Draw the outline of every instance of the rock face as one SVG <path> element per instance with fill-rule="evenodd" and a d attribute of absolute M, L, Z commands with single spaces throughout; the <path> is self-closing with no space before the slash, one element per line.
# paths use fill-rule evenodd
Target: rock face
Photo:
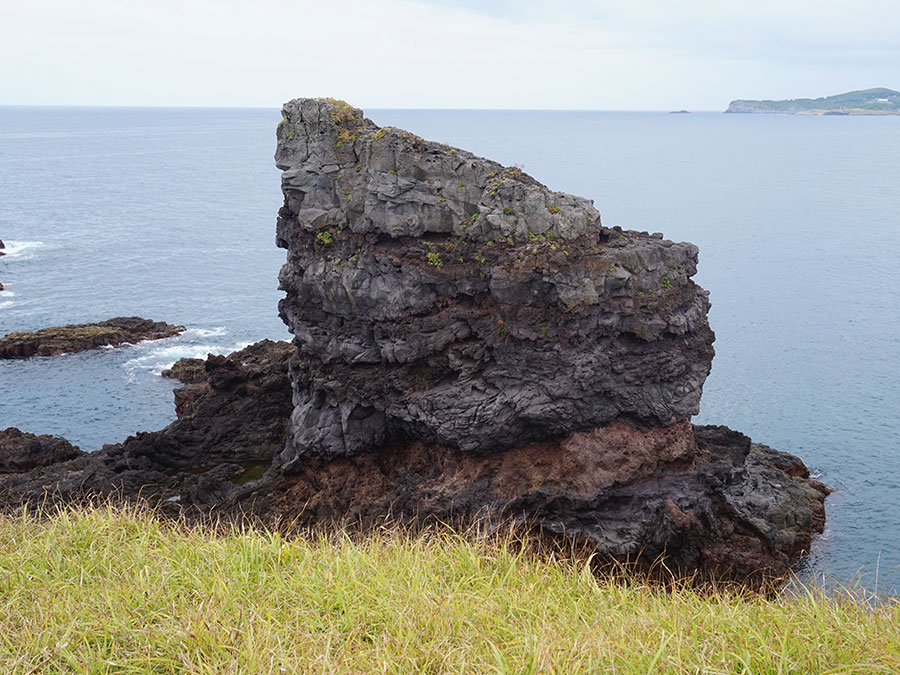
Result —
<path fill-rule="evenodd" d="M 43 329 L 33 332 L 12 332 L 0 338 L 0 358 L 30 357 L 36 355 L 56 355 L 64 353 L 81 351 L 102 346 L 116 346 L 123 343 L 135 343 L 140 341 L 160 339 L 177 335 L 185 330 L 185 326 L 178 326 L 136 317 L 119 317 L 100 322 L 85 324 L 74 324 Z"/>
<path fill-rule="evenodd" d="M 713 353 L 706 292 L 691 281 L 697 265 L 697 247 L 641 233 L 604 228 L 590 200 L 552 191 L 523 172 L 398 129 L 379 128 L 345 103 L 305 98 L 285 104 L 278 132 L 277 166 L 282 169 L 285 204 L 278 217 L 278 244 L 289 251 L 280 279 L 287 296 L 280 304 L 281 315 L 295 336 L 299 354 L 292 366 L 295 403 L 283 465 L 286 470 L 307 458 L 351 456 L 396 440 L 415 439 L 469 451 L 493 451 L 588 430 L 626 416 L 644 424 L 668 426 L 696 414 Z"/>

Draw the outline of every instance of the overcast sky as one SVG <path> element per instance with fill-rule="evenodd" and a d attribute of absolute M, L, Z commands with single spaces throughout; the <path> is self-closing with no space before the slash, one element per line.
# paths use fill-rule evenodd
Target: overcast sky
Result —
<path fill-rule="evenodd" d="M 274 107 L 296 96 L 335 96 L 365 108 L 519 108 L 623 110 L 723 110 L 733 98 L 812 97 L 877 86 L 900 89 L 900 0 L 756 0 L 747 4 L 719 0 L 635 0 L 534 2 L 530 0 L 319 0 L 0 0 L 0 104 L 253 106 Z"/>

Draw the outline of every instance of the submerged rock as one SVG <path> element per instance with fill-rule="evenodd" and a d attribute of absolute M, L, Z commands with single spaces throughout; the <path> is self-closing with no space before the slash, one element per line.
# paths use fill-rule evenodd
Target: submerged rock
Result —
<path fill-rule="evenodd" d="M 46 356 L 86 350 L 104 346 L 115 346 L 125 343 L 135 343 L 145 340 L 154 340 L 175 336 L 184 331 L 186 327 L 135 317 L 117 317 L 105 321 L 85 324 L 73 324 L 43 329 L 33 332 L 12 332 L 0 338 L 0 358 L 30 357 L 36 355 Z"/>

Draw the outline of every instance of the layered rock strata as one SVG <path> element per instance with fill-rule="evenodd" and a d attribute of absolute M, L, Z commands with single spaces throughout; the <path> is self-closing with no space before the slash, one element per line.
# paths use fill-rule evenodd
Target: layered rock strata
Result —
<path fill-rule="evenodd" d="M 471 515 L 486 509 L 538 520 L 545 529 L 589 539 L 599 551 L 616 557 L 667 552 L 686 567 L 782 570 L 807 544 L 824 519 L 822 486 L 799 479 L 767 481 L 764 499 L 751 487 L 775 456 L 738 434 L 724 440 L 708 429 L 696 434 L 691 424 L 713 356 L 708 294 L 693 282 L 698 254 L 696 246 L 664 240 L 661 235 L 605 227 L 590 200 L 554 191 L 523 172 L 399 129 L 377 126 L 356 109 L 333 99 L 298 99 L 284 105 L 276 154 L 285 200 L 278 218 L 277 243 L 289 252 L 281 274 L 281 315 L 295 336 L 297 351 L 291 365 L 294 404 L 286 446 L 275 465 L 289 483 L 294 475 L 308 509 L 335 516 L 345 506 L 362 517 L 388 510 L 445 517 L 451 512 Z M 305 482 L 311 466 L 341 476 L 341 486 L 355 481 L 359 491 L 346 503 L 321 482 L 315 491 Z M 761 505 L 770 501 L 793 516 L 776 516 Z"/>
<path fill-rule="evenodd" d="M 75 504 L 85 497 L 110 496 L 127 500 L 149 500 L 164 512 L 192 516 L 241 519 L 249 515 L 270 526 L 296 525 L 376 526 L 387 517 L 409 521 L 471 522 L 474 518 L 499 523 L 511 520 L 539 527 L 546 534 L 582 540 L 609 558 L 652 561 L 665 553 L 670 568 L 744 580 L 785 573 L 823 526 L 825 487 L 811 478 L 800 458 L 753 443 L 747 437 L 722 427 L 693 427 L 685 421 L 665 427 L 640 427 L 627 419 L 551 442 L 538 442 L 490 453 L 465 452 L 419 441 L 391 444 L 373 452 L 333 459 L 309 459 L 286 474 L 271 465 L 282 449 L 292 405 L 288 366 L 295 349 L 288 343 L 263 341 L 226 357 L 212 355 L 204 361 L 202 380 L 190 367 L 191 383 L 175 391 L 177 420 L 161 431 L 140 434 L 92 453 L 81 453 L 57 437 L 27 435 L 12 429 L 0 433 L 0 507 L 11 512 L 27 504 Z M 34 452 L 39 442 L 47 452 Z"/>
<path fill-rule="evenodd" d="M 653 426 L 669 426 L 696 413 L 713 354 L 707 293 L 693 282 L 698 252 L 693 244 L 668 242 L 659 235 L 605 228 L 590 200 L 552 191 L 523 172 L 399 129 L 379 127 L 342 102 L 305 98 L 286 104 L 278 131 L 277 165 L 283 170 L 284 205 L 279 214 L 277 242 L 289 252 L 280 280 L 286 294 L 279 311 L 296 338 L 299 353 L 292 367 L 295 403 L 283 465 L 287 469 L 308 457 L 331 458 L 373 450 L 392 440 L 415 439 L 469 451 L 494 451 L 589 430 L 624 417 Z"/>
<path fill-rule="evenodd" d="M 37 355 L 46 356 L 86 350 L 104 346 L 115 346 L 125 343 L 135 343 L 145 340 L 153 340 L 176 336 L 184 331 L 186 327 L 135 317 L 118 317 L 103 321 L 85 324 L 73 324 L 43 329 L 33 332 L 12 332 L 0 338 L 0 358 L 28 357 Z"/>

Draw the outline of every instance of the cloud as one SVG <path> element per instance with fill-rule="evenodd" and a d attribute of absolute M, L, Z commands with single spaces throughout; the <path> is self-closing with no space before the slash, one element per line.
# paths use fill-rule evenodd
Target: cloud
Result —
<path fill-rule="evenodd" d="M 693 0 L 670 3 L 641 1 L 478 2 L 474 0 L 335 0 L 326 3 L 303 0 L 157 0 L 150 2 L 115 0 L 35 0 L 6 6 L 0 34 L 0 103 L 46 103 L 160 105 L 275 105 L 297 95 L 335 95 L 368 107 L 664 109 L 675 107 L 722 109 L 732 97 L 826 94 L 861 86 L 890 85 L 900 53 L 893 31 L 900 22 L 900 4 L 862 0 L 852 5 L 834 0 L 783 2 L 764 0 L 749 5 Z"/>

